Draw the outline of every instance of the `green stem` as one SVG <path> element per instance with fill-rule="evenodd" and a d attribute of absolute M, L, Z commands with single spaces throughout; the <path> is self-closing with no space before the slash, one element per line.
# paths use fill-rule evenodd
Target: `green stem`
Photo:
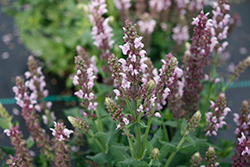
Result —
<path fill-rule="evenodd" d="M 153 116 L 150 116 L 149 120 L 148 121 L 146 130 L 143 142 L 142 150 L 143 152 L 144 153 L 146 142 L 148 135 L 150 129 Z M 154 112 L 156 108 L 157 104 L 157 103 L 156 101 L 155 105 L 152 110 L 151 114 L 153 115 Z"/>
<path fill-rule="evenodd" d="M 102 92 L 101 88 L 100 87 L 98 82 L 96 80 L 95 84 L 98 91 L 98 92 Z"/>
<path fill-rule="evenodd" d="M 108 161 L 108 167 L 112 167 L 111 162 L 112 161 Z"/>
<path fill-rule="evenodd" d="M 149 164 L 147 165 L 150 167 L 153 165 L 153 159 L 151 159 Z"/>
<path fill-rule="evenodd" d="M 127 136 L 130 148 L 131 155 L 134 159 L 135 157 L 135 150 L 136 150 L 133 144 L 133 140 L 132 142 L 131 137 L 129 137 L 129 133 L 127 129 L 125 129 L 125 133 Z"/>
<path fill-rule="evenodd" d="M 216 75 L 216 68 L 217 56 L 217 52 L 215 52 L 213 61 L 212 65 L 211 76 L 213 79 Z"/>
<path fill-rule="evenodd" d="M 103 127 L 100 117 L 98 109 L 96 107 L 95 113 L 96 111 L 97 119 L 97 123 L 96 121 L 98 131 L 101 132 L 103 132 Z M 102 138 L 101 141 L 101 143 L 105 151 L 103 152 L 107 152 L 107 148 L 106 144 L 105 139 Z"/>
<path fill-rule="evenodd" d="M 137 121 L 137 99 L 136 101 L 135 97 L 133 97 L 133 109 L 134 117 Z M 137 85 L 133 84 L 133 90 L 134 96 L 136 93 L 136 86 Z"/>
<path fill-rule="evenodd" d="M 230 86 L 234 79 L 232 77 L 225 87 L 223 87 L 222 92 L 225 93 L 225 92 L 229 86 Z"/>
<path fill-rule="evenodd" d="M 171 154 L 166 163 L 164 167 L 168 167 L 172 160 L 176 154 L 181 148 L 182 145 L 185 141 L 185 135 L 184 135 L 181 140 L 177 146 L 177 147 L 176 151 Z"/>
<path fill-rule="evenodd" d="M 203 116 L 207 111 L 207 107 L 208 109 L 210 97 L 212 93 L 212 85 L 214 84 L 210 83 L 209 84 L 208 93 L 205 103 L 204 107 L 205 106 L 203 109 L 203 111 L 201 111 L 202 115 Z"/>
<path fill-rule="evenodd" d="M 128 99 L 126 97 L 125 99 L 126 103 L 130 111 L 130 112 L 134 118 L 135 118 L 133 110 L 131 105 Z M 123 88 L 122 91 L 125 96 L 125 92 Z"/>
<path fill-rule="evenodd" d="M 161 120 L 163 128 L 163 136 L 165 140 L 165 141 L 169 142 L 169 136 L 165 125 L 164 124 L 164 120 L 162 116 L 161 119 Z M 163 114 L 161 113 L 163 112 L 159 111 L 161 115 Z"/>
<path fill-rule="evenodd" d="M 142 158 L 141 155 L 142 152 L 141 147 L 141 132 L 139 127 L 135 127 L 135 130 L 137 142 L 137 159 L 141 159 Z"/>

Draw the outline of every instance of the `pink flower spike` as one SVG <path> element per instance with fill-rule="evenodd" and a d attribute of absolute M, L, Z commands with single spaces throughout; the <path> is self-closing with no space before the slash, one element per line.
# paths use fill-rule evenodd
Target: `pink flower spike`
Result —
<path fill-rule="evenodd" d="M 7 136 L 10 136 L 10 130 L 9 129 L 5 129 L 4 132 Z"/>
<path fill-rule="evenodd" d="M 37 69 L 37 73 L 40 75 L 43 75 L 42 71 L 42 67 L 38 67 Z"/>
<path fill-rule="evenodd" d="M 64 135 L 60 135 L 59 139 L 57 140 L 62 141 L 66 139 L 62 136 Z"/>
<path fill-rule="evenodd" d="M 56 134 L 55 129 L 51 128 L 49 129 L 52 131 L 52 135 L 55 136 Z"/>
<path fill-rule="evenodd" d="M 239 144 L 242 144 L 245 140 L 246 142 L 246 138 L 243 132 L 241 132 L 241 138 L 238 138 Z"/>
<path fill-rule="evenodd" d="M 123 118 L 123 123 L 124 121 L 125 125 L 128 125 L 129 124 L 129 120 L 127 118 Z"/>
<path fill-rule="evenodd" d="M 78 79 L 80 78 L 76 75 L 75 75 L 73 79 L 73 84 L 76 85 L 74 86 L 79 85 Z"/>
<path fill-rule="evenodd" d="M 117 131 L 119 128 L 121 128 L 121 125 L 119 123 L 116 128 Z"/>
<path fill-rule="evenodd" d="M 229 113 L 227 112 L 231 112 L 231 109 L 228 107 L 226 107 L 223 111 L 223 115 L 225 116 Z"/>
<path fill-rule="evenodd" d="M 75 95 L 80 98 L 83 98 L 84 94 L 84 93 L 80 88 L 80 90 L 74 93 L 74 95 Z"/>
<path fill-rule="evenodd" d="M 70 138 L 70 134 L 74 132 L 73 130 L 68 130 L 66 127 L 63 131 L 64 135 L 68 137 L 66 138 Z"/>
<path fill-rule="evenodd" d="M 121 48 L 124 55 L 125 55 L 129 54 L 127 53 L 130 49 L 129 43 L 125 43 L 124 45 L 119 45 L 119 48 Z"/>
<path fill-rule="evenodd" d="M 143 112 L 143 106 L 141 104 L 137 110 L 139 112 Z"/>
<path fill-rule="evenodd" d="M 117 100 L 120 95 L 121 95 L 119 90 L 118 89 L 114 89 L 113 91 L 116 95 L 115 99 Z"/>
<path fill-rule="evenodd" d="M 210 105 L 211 103 L 210 108 L 213 108 L 215 104 L 211 99 L 210 101 Z"/>
<path fill-rule="evenodd" d="M 31 77 L 31 75 L 30 71 L 26 71 L 24 74 L 26 78 L 27 79 Z"/>
<path fill-rule="evenodd" d="M 144 55 L 148 53 L 144 50 L 141 50 L 139 53 L 139 55 L 143 58 L 146 56 Z"/>
<path fill-rule="evenodd" d="M 161 117 L 161 116 L 159 112 L 157 112 L 153 115 L 156 117 L 162 118 Z"/>
<path fill-rule="evenodd" d="M 141 41 L 143 37 L 137 37 L 136 39 L 135 37 L 134 44 L 135 42 L 135 47 L 138 48 L 140 47 L 141 48 L 145 47 L 144 46 L 144 45 Z"/>
<path fill-rule="evenodd" d="M 246 145 L 245 150 L 242 151 L 242 155 L 246 154 L 246 152 L 249 156 L 250 155 L 250 151 L 248 147 Z"/>
<path fill-rule="evenodd" d="M 191 24 L 197 26 L 198 26 L 199 20 L 199 18 L 197 17 L 195 18 L 193 18 L 193 20 Z"/>

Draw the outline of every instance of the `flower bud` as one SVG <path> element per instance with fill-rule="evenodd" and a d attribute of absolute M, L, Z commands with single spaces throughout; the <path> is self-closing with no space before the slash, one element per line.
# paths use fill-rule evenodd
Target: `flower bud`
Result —
<path fill-rule="evenodd" d="M 216 154 L 214 147 L 210 146 L 209 145 L 208 151 L 207 149 L 205 160 L 207 164 L 206 166 L 217 166 L 215 165 L 219 163 L 216 163 L 216 157 L 217 159 Z"/>
<path fill-rule="evenodd" d="M 155 81 L 151 80 L 147 83 L 147 85 L 149 89 L 153 89 L 155 86 Z"/>
<path fill-rule="evenodd" d="M 199 152 L 194 153 L 191 157 L 191 165 L 189 166 L 193 167 L 197 167 L 200 166 L 201 162 L 202 162 L 202 158 Z"/>
<path fill-rule="evenodd" d="M 154 160 L 158 160 L 158 159 L 160 155 L 160 150 L 157 148 L 155 148 L 151 151 L 150 158 Z"/>
<path fill-rule="evenodd" d="M 242 73 L 243 73 L 245 69 L 249 66 L 250 66 L 250 56 L 247 57 L 247 58 L 240 62 L 239 63 L 235 68 L 233 75 L 232 77 L 231 75 L 231 80 L 235 81 L 241 74 Z"/>
<path fill-rule="evenodd" d="M 81 118 L 69 116 L 67 117 L 70 123 L 76 128 L 80 130 L 84 131 L 85 134 L 89 129 L 90 127 L 87 121 Z"/>
<path fill-rule="evenodd" d="M 201 117 L 201 112 L 198 110 L 192 117 L 189 122 L 187 127 L 187 131 L 195 131 L 195 129 L 198 125 L 200 123 Z"/>

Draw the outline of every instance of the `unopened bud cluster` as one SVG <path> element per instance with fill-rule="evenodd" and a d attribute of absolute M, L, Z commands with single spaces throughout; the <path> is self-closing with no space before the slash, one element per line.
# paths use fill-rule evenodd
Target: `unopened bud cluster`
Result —
<path fill-rule="evenodd" d="M 214 167 L 219 165 L 218 161 L 217 163 L 216 161 L 216 157 L 217 159 L 215 148 L 211 146 L 209 146 L 209 148 L 207 150 L 205 159 L 206 163 L 206 167 Z"/>
<path fill-rule="evenodd" d="M 241 73 L 243 73 L 245 69 L 249 66 L 250 66 L 250 56 L 247 57 L 247 58 L 240 62 L 239 63 L 239 64 L 235 67 L 233 75 L 231 76 L 231 80 L 235 81 L 239 77 Z"/>
<path fill-rule="evenodd" d="M 201 112 L 198 110 L 191 118 L 189 122 L 188 121 L 187 129 L 185 130 L 190 131 L 195 131 L 195 129 L 199 124 L 201 120 Z"/>
<path fill-rule="evenodd" d="M 88 132 L 88 131 L 90 127 L 90 126 L 87 121 L 82 118 L 75 117 L 69 116 L 68 115 L 68 119 L 71 124 L 76 128 L 84 132 L 84 133 Z"/>
<path fill-rule="evenodd" d="M 199 152 L 194 153 L 191 157 L 191 158 L 190 162 L 191 160 L 190 165 L 192 167 L 200 167 L 201 161 L 202 163 L 202 158 Z"/>
<path fill-rule="evenodd" d="M 151 150 L 150 158 L 154 160 L 158 160 L 158 159 L 160 155 L 160 150 L 157 148 L 153 148 L 152 152 Z"/>
<path fill-rule="evenodd" d="M 118 122 L 116 130 L 117 129 L 121 129 L 119 128 L 123 129 L 126 127 L 124 126 L 129 124 L 129 120 L 125 117 L 124 116 L 123 110 L 115 101 L 110 98 L 107 97 L 105 100 L 105 104 L 107 109 L 111 116 L 113 120 Z"/>

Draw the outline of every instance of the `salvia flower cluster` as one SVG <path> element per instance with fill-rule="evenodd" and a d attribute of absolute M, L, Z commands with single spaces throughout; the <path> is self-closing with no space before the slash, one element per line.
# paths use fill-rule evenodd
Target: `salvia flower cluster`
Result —
<path fill-rule="evenodd" d="M 15 99 L 17 100 L 17 104 L 22 108 L 22 115 L 25 120 L 27 126 L 33 138 L 36 142 L 37 146 L 42 150 L 39 150 L 47 156 L 46 158 L 50 159 L 54 156 L 51 153 L 51 148 L 49 143 L 50 143 L 49 139 L 48 139 L 44 129 L 41 128 L 41 125 L 36 114 L 35 107 L 33 106 L 37 103 L 36 99 L 36 95 L 34 92 L 30 93 L 29 93 L 22 77 L 18 76 L 16 78 L 16 86 L 13 87 L 13 91 L 15 94 Z"/>
<path fill-rule="evenodd" d="M 235 156 L 234 154 L 233 159 L 232 166 L 234 167 L 241 166 L 246 167 L 250 165 L 249 157 L 250 155 L 250 142 L 249 138 L 245 136 L 243 132 L 242 131 L 240 139 L 239 137 L 238 139 L 238 143 L 239 142 L 236 149 Z"/>
<path fill-rule="evenodd" d="M 110 53 L 110 49 L 111 49 L 114 42 L 111 38 L 114 35 L 110 32 L 112 32 L 112 28 L 108 25 L 109 21 L 109 18 L 105 18 L 105 20 L 103 16 L 106 12 L 107 14 L 107 8 L 106 10 L 107 5 L 105 2 L 105 0 L 92 0 L 90 5 L 89 6 L 89 12 L 91 13 L 89 16 L 91 22 L 94 23 L 94 26 L 91 33 L 93 35 L 94 43 L 98 48 L 98 49 L 103 51 L 101 55 L 100 56 L 102 59 L 107 60 L 108 56 Z"/>
<path fill-rule="evenodd" d="M 91 59 L 91 61 L 88 60 L 89 56 L 88 56 L 86 51 L 80 46 L 78 46 L 77 49 L 79 55 L 75 57 L 75 61 L 76 67 L 77 72 L 73 78 L 73 83 L 76 87 L 76 85 L 80 85 L 80 89 L 76 92 L 75 93 L 76 96 L 82 99 L 83 99 L 82 104 L 82 106 L 86 107 L 87 109 L 91 111 L 95 110 L 98 104 L 96 101 L 96 97 L 94 94 L 93 88 L 94 86 L 94 80 L 98 77 L 96 76 L 97 70 L 97 68 L 94 61 L 95 57 L 93 56 Z"/>
<path fill-rule="evenodd" d="M 242 132 L 243 133 L 247 135 L 249 135 L 250 121 L 249 123 L 250 119 L 250 114 L 249 116 L 250 111 L 248 102 L 245 99 L 242 103 L 242 105 L 240 111 L 240 116 L 238 113 L 234 113 L 234 122 L 236 123 L 237 127 L 235 130 L 235 134 L 239 139 L 240 137 Z"/>
<path fill-rule="evenodd" d="M 35 106 L 36 111 L 41 112 L 42 110 L 45 111 L 46 109 L 46 115 L 45 113 L 42 117 L 45 124 L 48 124 L 49 120 L 50 119 L 55 120 L 56 118 L 54 112 L 50 112 L 52 104 L 50 101 L 46 102 L 44 100 L 48 95 L 49 94 L 47 89 L 45 89 L 46 85 L 45 78 L 42 71 L 42 67 L 38 65 L 38 63 L 34 58 L 33 56 L 29 56 L 28 59 L 27 66 L 28 64 L 29 71 L 26 71 L 24 74 L 27 80 L 24 85 L 32 91 L 32 95 L 35 101 L 40 101 L 40 102 L 35 104 L 34 108 Z"/>
<path fill-rule="evenodd" d="M 9 136 L 11 140 L 11 144 L 14 146 L 15 150 L 15 155 L 19 158 L 14 158 L 11 156 L 10 155 L 10 159 L 7 160 L 7 164 L 9 164 L 9 166 L 33 166 L 32 162 L 33 160 L 33 159 L 29 153 L 29 149 L 28 151 L 26 140 L 23 140 L 23 135 L 21 131 L 19 130 L 19 126 L 14 126 L 14 125 L 9 129 L 5 129 L 4 132 L 7 136 Z"/>
<path fill-rule="evenodd" d="M 192 25 L 194 25 L 195 26 L 193 32 L 192 42 L 190 47 L 190 51 L 186 52 L 186 53 L 183 58 L 184 66 L 184 71 L 185 85 L 183 89 L 184 90 L 182 98 L 185 104 L 184 109 L 190 113 L 191 113 L 197 109 L 197 106 L 200 99 L 200 93 L 203 88 L 201 81 L 204 77 L 203 69 L 208 63 L 208 57 L 210 52 L 209 47 L 210 49 L 211 39 L 211 34 L 212 20 L 207 18 L 208 12 L 206 15 L 202 10 L 201 12 L 197 17 L 193 19 Z"/>
<path fill-rule="evenodd" d="M 225 91 L 232 81 L 236 80 L 239 76 L 250 64 L 250 57 L 247 58 L 237 66 L 231 79 L 226 86 L 216 84 L 220 79 L 215 79 L 217 58 L 215 53 L 210 82 L 203 82 L 204 76 L 204 67 L 209 65 L 210 54 L 214 51 L 220 53 L 224 51 L 228 43 L 225 41 L 228 33 L 230 18 L 229 12 L 230 6 L 227 0 L 221 0 L 213 3 L 212 19 L 202 11 L 194 18 L 191 24 L 194 28 L 191 43 L 188 43 L 190 26 L 185 24 L 191 16 L 190 10 L 194 13 L 202 8 L 207 2 L 200 0 L 189 1 L 185 0 L 151 0 L 147 1 L 143 0 L 132 1 L 124 0 L 107 1 L 103 0 L 91 0 L 88 9 L 90 21 L 94 24 L 92 29 L 93 43 L 100 53 L 101 60 L 89 55 L 88 50 L 80 46 L 76 47 L 77 55 L 75 59 L 75 73 L 73 77 L 73 83 L 77 90 L 74 95 L 81 99 L 81 105 L 85 110 L 76 107 L 67 118 L 76 130 L 70 130 L 62 123 L 54 122 L 54 127 L 49 127 L 48 120 L 52 122 L 55 118 L 50 110 L 53 103 L 43 101 L 48 95 L 41 67 L 31 55 L 28 59 L 29 71 L 25 72 L 26 81 L 20 76 L 16 77 L 16 85 L 13 89 L 17 103 L 22 109 L 22 115 L 30 133 L 42 155 L 34 158 L 29 153 L 27 141 L 24 139 L 17 123 L 12 123 L 12 118 L 0 103 L 0 114 L 5 127 L 4 133 L 10 137 L 11 143 L 15 149 L 15 156 L 10 155 L 6 163 L 10 166 L 32 166 L 36 163 L 42 163 L 46 166 L 70 166 L 73 158 L 79 166 L 161 166 L 165 167 L 183 165 L 195 167 L 212 167 L 219 166 L 216 155 L 221 155 L 223 159 L 231 154 L 211 146 L 210 140 L 206 140 L 212 135 L 217 136 L 218 130 L 227 124 L 224 119 L 231 110 L 227 106 L 225 93 L 217 93 L 219 89 Z M 235 131 L 239 142 L 236 146 L 236 151 L 233 157 L 233 166 L 249 166 L 250 147 L 249 143 L 249 107 L 248 102 L 244 100 L 241 110 L 241 115 L 234 114 L 237 127 Z M 164 31 L 171 33 L 170 37 L 176 44 L 176 49 L 184 47 L 183 43 L 185 42 L 185 52 L 181 62 L 182 66 L 178 67 L 178 61 L 174 53 L 160 54 L 163 59 L 159 62 L 154 62 L 148 57 L 148 53 L 156 51 L 150 48 L 150 38 L 154 31 L 161 27 Z M 107 4 L 116 6 L 122 14 L 121 19 L 129 18 L 131 10 L 137 9 L 135 13 L 137 18 L 132 18 L 138 25 L 143 36 L 138 35 L 137 26 L 127 19 L 123 28 L 124 34 L 123 39 L 125 44 L 113 46 L 112 29 L 109 25 L 109 16 Z M 42 118 L 54 138 L 50 139 L 41 127 L 42 120 L 38 118 L 36 111 L 45 113 Z M 180 14 L 179 19 L 183 21 L 179 23 L 174 21 L 171 25 L 166 21 L 173 19 L 176 13 Z M 209 94 L 203 99 L 204 95 L 201 93 L 204 83 L 209 89 Z M 112 77 L 112 85 L 104 83 Z M 87 151 L 82 146 L 88 141 Z M 117 57 L 118 50 L 122 53 L 122 57 Z M 107 71 L 97 71 L 104 67 Z M 98 78 L 100 72 L 104 78 Z M 233 150 L 232 146 L 224 150 Z M 208 113 L 209 99 L 211 104 Z M 106 64 L 100 68 L 99 64 Z M 218 97 L 212 102 L 213 97 Z M 71 133 L 74 137 L 71 141 Z"/>
<path fill-rule="evenodd" d="M 228 32 L 229 28 L 229 24 L 231 16 L 230 15 L 228 12 L 230 11 L 230 5 L 228 0 L 221 0 L 217 2 L 213 2 L 213 8 L 214 10 L 212 11 L 213 15 L 213 25 L 211 28 L 212 39 L 211 40 L 213 41 L 211 46 L 210 49 L 211 53 L 214 49 L 219 53 L 223 53 L 221 52 L 224 51 L 228 44 L 228 42 L 224 40 L 227 39 Z M 219 44 L 218 40 L 224 42 L 220 43 Z"/>
<path fill-rule="evenodd" d="M 223 125 L 226 125 L 226 123 L 224 120 L 225 116 L 231 111 L 230 108 L 226 107 L 226 98 L 224 93 L 220 93 L 217 98 L 216 101 L 217 102 L 210 101 L 211 105 L 210 106 L 211 110 L 215 112 L 210 112 L 206 113 L 207 128 L 206 131 L 207 133 L 205 134 L 210 136 L 213 135 L 217 136 L 216 135 L 219 128 L 222 128 Z"/>
<path fill-rule="evenodd" d="M 52 130 L 52 134 L 54 137 L 53 142 L 55 143 L 54 145 L 55 155 L 56 155 L 54 160 L 53 161 L 54 166 L 70 166 L 70 159 L 71 161 L 70 154 L 70 145 L 65 143 L 67 142 L 65 141 L 69 141 L 70 135 L 73 131 L 66 128 L 67 127 L 62 124 L 64 123 L 58 123 L 54 122 L 54 128 L 50 128 L 51 132 Z"/>

